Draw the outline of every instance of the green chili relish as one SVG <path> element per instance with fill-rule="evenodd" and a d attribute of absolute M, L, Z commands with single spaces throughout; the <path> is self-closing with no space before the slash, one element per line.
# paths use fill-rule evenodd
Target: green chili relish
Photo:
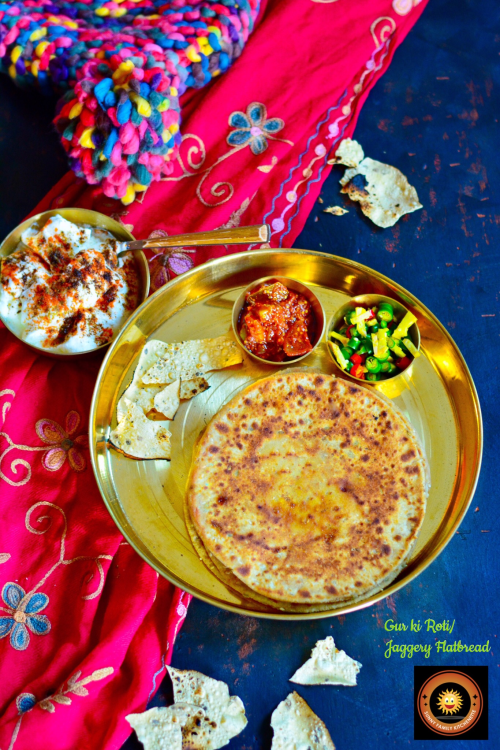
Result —
<path fill-rule="evenodd" d="M 387 302 L 381 302 L 378 306 L 370 307 L 358 306 L 348 311 L 343 320 L 339 322 L 338 330 L 332 330 L 329 335 L 328 344 L 335 359 L 340 368 L 357 378 L 375 382 L 390 378 L 398 372 L 404 371 L 420 353 L 410 338 L 408 332 L 417 319 L 411 312 L 407 312 L 401 320 L 397 320 L 393 306 Z"/>

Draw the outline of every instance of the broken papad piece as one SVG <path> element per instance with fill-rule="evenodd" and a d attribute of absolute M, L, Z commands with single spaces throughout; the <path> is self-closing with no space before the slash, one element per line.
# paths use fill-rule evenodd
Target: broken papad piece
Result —
<path fill-rule="evenodd" d="M 211 370 L 218 370 L 243 362 L 243 354 L 232 336 L 224 335 L 216 338 L 197 340 L 166 344 L 166 351 L 158 357 L 156 361 L 142 377 L 142 382 L 147 385 L 152 384 L 168 384 L 180 377 L 183 380 L 188 380 Z"/>
<path fill-rule="evenodd" d="M 396 168 L 370 158 L 366 156 L 356 168 L 346 170 L 340 181 L 342 188 L 341 192 L 346 193 L 351 200 L 360 202 L 361 211 L 378 226 L 384 228 L 393 226 L 401 216 L 422 208 L 415 188 L 410 185 L 406 177 Z"/>
<path fill-rule="evenodd" d="M 338 216 L 345 215 L 349 211 L 339 206 L 332 206 L 324 209 L 323 208 L 323 212 L 328 213 L 332 215 Z"/>
<path fill-rule="evenodd" d="M 180 390 L 180 379 L 178 379 L 164 388 L 154 397 L 154 409 L 166 418 L 172 421 L 180 405 L 180 398 L 179 394 Z"/>
<path fill-rule="evenodd" d="M 333 159 L 328 161 L 329 164 L 338 164 L 353 168 L 358 166 L 364 158 L 364 152 L 362 146 L 356 141 L 350 138 L 346 138 L 341 141 Z"/>
<path fill-rule="evenodd" d="M 154 398 L 163 388 L 163 386 L 153 385 L 145 386 L 142 382 L 142 376 L 156 361 L 157 357 L 165 351 L 166 343 L 156 340 L 151 340 L 145 344 L 140 354 L 137 366 L 134 372 L 133 379 L 120 398 L 117 405 L 117 422 L 121 422 L 127 410 L 126 401 L 131 401 L 137 404 L 143 411 L 146 414 L 154 408 Z"/>
<path fill-rule="evenodd" d="M 293 682 L 304 685 L 317 685 L 322 684 L 353 686 L 357 684 L 356 677 L 362 667 L 361 663 L 351 658 L 342 650 L 337 649 L 332 635 L 322 640 L 318 640 L 311 653 L 311 656 L 295 673 L 289 680 Z"/>
<path fill-rule="evenodd" d="M 173 684 L 175 704 L 187 704 L 197 706 L 203 709 L 208 721 L 206 726 L 196 728 L 197 735 L 188 737 L 191 744 L 187 745 L 194 750 L 217 750 L 225 745 L 245 728 L 247 724 L 244 705 L 238 696 L 230 696 L 227 684 L 192 670 L 181 671 L 169 666 L 167 668 Z M 204 740 L 204 744 L 194 744 L 201 735 Z M 183 740 L 188 741 L 186 735 Z"/>
<path fill-rule="evenodd" d="M 302 698 L 295 692 L 291 692 L 287 698 L 278 705 L 271 717 L 271 723 L 274 733 L 271 750 L 336 750 L 325 725 Z"/>
<path fill-rule="evenodd" d="M 182 750 L 183 741 L 182 730 L 183 724 L 186 720 L 186 712 L 181 708 L 173 706 L 166 708 L 155 707 L 142 713 L 131 714 L 124 717 L 135 731 L 139 740 L 143 745 L 145 750 Z"/>
<path fill-rule="evenodd" d="M 125 399 L 124 403 L 126 410 L 121 421 L 110 435 L 110 441 L 115 447 L 129 457 L 141 459 L 165 459 L 170 460 L 171 454 L 171 434 L 168 429 L 168 424 L 165 420 L 160 422 L 150 420 L 146 417 L 141 408 L 135 403 Z"/>
<path fill-rule="evenodd" d="M 188 400 L 210 388 L 208 381 L 202 376 L 197 377 L 186 380 L 181 380 L 180 391 L 180 400 Z"/>

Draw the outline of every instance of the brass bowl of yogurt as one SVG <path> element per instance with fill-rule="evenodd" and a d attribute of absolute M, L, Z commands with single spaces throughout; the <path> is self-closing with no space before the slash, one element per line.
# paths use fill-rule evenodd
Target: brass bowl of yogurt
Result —
<path fill-rule="evenodd" d="M 49 219 L 58 215 L 70 222 L 81 227 L 107 230 L 116 239 L 120 241 L 131 241 L 135 239 L 131 233 L 121 224 L 108 216 L 92 210 L 77 208 L 61 208 L 44 212 L 30 217 L 15 228 L 3 241 L 0 245 L 0 261 L 17 250 L 23 233 L 30 228 L 41 230 Z M 8 330 L 27 346 L 48 356 L 60 358 L 71 357 L 75 358 L 85 356 L 104 349 L 115 339 L 126 320 L 122 321 L 120 327 L 115 330 L 112 338 L 104 343 L 81 351 L 63 352 L 29 342 L 16 333 L 0 311 L 0 318 Z M 133 251 L 138 283 L 137 303 L 136 310 L 149 296 L 150 282 L 149 268 L 146 257 L 142 251 Z M 129 310 L 131 315 L 135 310 Z"/>

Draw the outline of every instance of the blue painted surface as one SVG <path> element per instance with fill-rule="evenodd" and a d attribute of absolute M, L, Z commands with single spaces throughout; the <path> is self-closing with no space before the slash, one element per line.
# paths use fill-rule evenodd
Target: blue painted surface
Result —
<path fill-rule="evenodd" d="M 475 498 L 459 532 L 434 564 L 417 579 L 389 600 L 343 618 L 292 624 L 239 617 L 194 600 L 174 651 L 173 666 L 198 670 L 227 682 L 245 703 L 250 724 L 230 745 L 231 750 L 269 750 L 272 733 L 268 722 L 274 707 L 294 688 L 287 679 L 307 657 L 316 640 L 332 633 L 339 647 L 363 663 L 357 688 L 299 687 L 298 691 L 326 723 L 339 750 L 378 749 L 393 747 L 427 748 L 426 742 L 413 740 L 413 664 L 488 665 L 490 689 L 490 741 L 456 741 L 459 748 L 500 747 L 499 696 L 499 587 L 497 454 L 500 417 L 498 396 L 500 260 L 500 161 L 498 157 L 498 119 L 500 115 L 500 10 L 497 0 L 432 0 L 421 19 L 397 53 L 388 72 L 372 92 L 361 114 L 356 133 L 368 156 L 394 164 L 406 174 L 417 190 L 425 209 L 402 219 L 393 229 L 377 229 L 339 193 L 338 179 L 343 172 L 335 170 L 323 188 L 324 205 L 317 204 L 295 246 L 333 252 L 361 262 L 393 278 L 421 299 L 447 327 L 463 353 L 478 387 L 485 424 L 485 444 L 483 468 Z M 8 82 L 0 79 L 0 182 L 2 189 L 1 235 L 14 226 L 65 170 L 64 159 L 48 129 L 52 105 L 41 103 L 35 114 Z M 491 642 L 490 654 L 441 655 L 427 660 L 416 654 L 413 658 L 383 657 L 389 635 L 382 627 L 389 618 L 405 623 L 413 619 L 456 620 L 453 637 L 465 644 Z M 31 154 L 39 154 L 39 143 L 25 139 L 28 132 L 43 137 L 44 152 L 38 170 L 28 169 Z M 167 677 L 150 705 L 165 705 L 171 702 L 171 689 Z M 400 642 L 433 644 L 438 634 L 395 636 Z M 340 218 L 322 213 L 326 205 L 345 205 L 350 213 Z M 6 179 L 12 168 L 1 161 L 7 156 L 16 159 L 19 168 L 14 181 Z M 141 745 L 131 737 L 123 750 L 137 750 Z M 431 747 L 440 750 L 449 747 L 448 741 L 438 740 Z"/>

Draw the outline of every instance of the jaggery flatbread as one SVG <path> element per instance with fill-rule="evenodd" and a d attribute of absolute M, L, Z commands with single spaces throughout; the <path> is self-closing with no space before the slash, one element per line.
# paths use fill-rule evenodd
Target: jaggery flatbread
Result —
<path fill-rule="evenodd" d="M 327 375 L 289 371 L 261 380 L 242 391 L 216 415 L 201 438 L 190 477 L 186 500 L 195 529 L 208 553 L 252 590 L 274 601 L 312 605 L 363 597 L 391 581 L 401 569 L 423 522 L 427 490 L 425 461 L 415 433 L 403 416 L 375 392 Z"/>

